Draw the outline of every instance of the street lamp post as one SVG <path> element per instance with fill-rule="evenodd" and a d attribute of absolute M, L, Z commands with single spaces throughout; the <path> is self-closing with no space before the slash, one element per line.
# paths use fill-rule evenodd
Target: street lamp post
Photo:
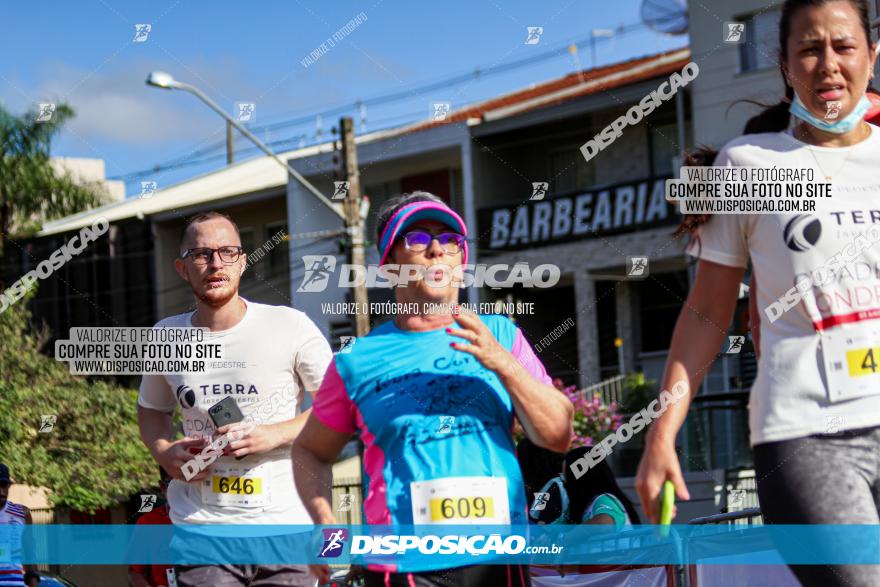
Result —
<path fill-rule="evenodd" d="M 196 96 L 227 121 L 227 128 L 234 127 L 266 154 L 287 170 L 289 174 L 336 215 L 344 221 L 351 251 L 349 255 L 360 253 L 359 258 L 363 259 L 364 224 L 359 217 L 362 202 L 344 204 L 342 212 L 323 194 L 289 164 L 281 159 L 245 127 L 232 117 L 207 95 L 195 86 L 175 80 L 169 73 L 158 71 L 150 72 L 146 81 L 147 85 L 163 89 L 174 89 L 186 91 Z M 365 336 L 369 328 L 369 313 L 365 316 L 358 316 L 356 323 L 356 336 Z M 355 299 L 366 301 L 367 297 L 365 284 L 355 286 Z M 227 156 L 230 163 L 232 155 L 228 151 Z M 352 138 L 350 148 L 354 149 L 354 142 Z"/>
<path fill-rule="evenodd" d="M 189 92 L 197 97 L 245 136 L 267 155 L 271 157 L 287 170 L 299 183 L 317 197 L 319 201 L 332 210 L 336 215 L 345 220 L 344 214 L 321 192 L 287 163 L 283 161 L 263 143 L 245 127 L 228 114 L 215 102 L 195 86 L 175 80 L 169 73 L 155 71 L 150 73 L 146 81 L 147 85 L 163 89 L 177 89 Z"/>

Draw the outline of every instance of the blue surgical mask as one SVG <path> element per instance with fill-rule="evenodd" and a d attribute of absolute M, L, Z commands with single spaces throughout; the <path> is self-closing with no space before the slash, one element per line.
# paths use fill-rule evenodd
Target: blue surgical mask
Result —
<path fill-rule="evenodd" d="M 821 119 L 813 115 L 802 102 L 796 92 L 790 107 L 790 114 L 806 122 L 820 130 L 837 134 L 843 134 L 851 131 L 862 121 L 865 114 L 871 107 L 871 103 L 869 99 L 863 95 L 851 113 L 845 117 L 831 122 L 827 120 Z"/>

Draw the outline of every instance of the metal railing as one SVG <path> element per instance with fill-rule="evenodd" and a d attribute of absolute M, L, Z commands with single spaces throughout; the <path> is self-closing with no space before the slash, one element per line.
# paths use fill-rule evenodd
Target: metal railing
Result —
<path fill-rule="evenodd" d="M 750 508 L 739 511 L 724 513 L 695 518 L 687 522 L 690 525 L 726 524 L 730 525 L 738 522 L 745 521 L 752 525 L 752 520 L 756 520 L 755 525 L 762 524 L 763 520 L 760 508 Z"/>
<path fill-rule="evenodd" d="M 725 505 L 721 512 L 735 513 L 759 510 L 759 503 L 757 489 L 757 483 L 754 469 L 749 468 L 725 469 L 725 480 L 722 488 L 721 503 Z M 755 523 L 764 523 L 762 519 Z M 747 524 L 752 525 L 751 520 Z"/>
<path fill-rule="evenodd" d="M 55 510 L 51 508 L 35 508 L 30 510 L 32 516 L 33 524 L 51 524 L 55 523 Z"/>
<path fill-rule="evenodd" d="M 619 404 L 623 401 L 625 375 L 618 375 L 586 387 L 579 392 L 582 394 L 591 397 L 598 392 L 604 403 L 609 404 L 613 402 Z"/>
<path fill-rule="evenodd" d="M 751 467 L 753 463 L 748 441 L 748 406 L 749 392 L 744 390 L 715 393 L 703 393 L 694 397 L 689 412 L 687 423 L 683 429 L 687 462 L 692 470 L 703 469 L 707 470 L 718 469 L 733 470 L 738 468 Z"/>
<path fill-rule="evenodd" d="M 360 479 L 354 478 L 344 478 L 342 479 L 334 479 L 332 490 L 332 504 L 337 520 L 341 524 L 352 524 L 357 525 L 363 523 L 362 517 L 363 487 Z"/>

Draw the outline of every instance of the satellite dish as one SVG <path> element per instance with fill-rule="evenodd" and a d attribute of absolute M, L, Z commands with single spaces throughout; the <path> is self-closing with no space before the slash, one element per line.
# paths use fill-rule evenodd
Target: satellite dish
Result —
<path fill-rule="evenodd" d="M 675 35 L 684 34 L 688 29 L 688 23 L 687 0 L 644 0 L 641 7 L 641 19 L 650 28 L 655 31 L 666 34 Z"/>

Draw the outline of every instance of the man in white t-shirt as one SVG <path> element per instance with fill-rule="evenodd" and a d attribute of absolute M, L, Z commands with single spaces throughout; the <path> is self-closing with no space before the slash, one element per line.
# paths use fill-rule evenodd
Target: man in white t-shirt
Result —
<path fill-rule="evenodd" d="M 304 391 L 316 393 L 333 354 L 315 324 L 304 313 L 285 306 L 270 306 L 246 301 L 238 295 L 239 283 L 247 265 L 236 224 L 227 216 L 212 211 L 190 219 L 180 242 L 180 257 L 174 262 L 177 273 L 190 285 L 197 310 L 163 319 L 155 327 L 199 327 L 211 329 L 205 339 L 222 344 L 224 359 L 205 372 L 143 376 L 140 388 L 138 414 L 141 437 L 156 460 L 174 479 L 167 491 L 171 519 L 174 524 L 312 524 L 296 490 L 289 446 L 301 430 L 311 409 L 301 412 Z M 179 587 L 202 585 L 314 585 L 314 580 L 304 565 L 225 565 L 177 567 Z M 207 410 L 225 398 L 232 398 L 246 421 L 216 428 Z M 193 459 L 212 442 L 219 448 L 218 437 L 229 441 L 222 455 L 215 459 Z M 182 409 L 184 438 L 176 440 L 171 417 L 176 407 Z"/>

